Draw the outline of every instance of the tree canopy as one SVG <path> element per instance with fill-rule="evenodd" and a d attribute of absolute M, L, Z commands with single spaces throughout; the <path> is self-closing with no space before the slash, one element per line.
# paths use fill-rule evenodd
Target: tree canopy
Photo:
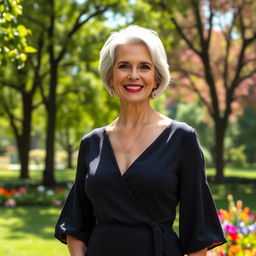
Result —
<path fill-rule="evenodd" d="M 0 37 L 0 65 L 5 64 L 7 60 L 18 63 L 18 68 L 21 68 L 23 63 L 27 60 L 27 54 L 35 52 L 35 48 L 28 45 L 27 38 L 31 33 L 31 30 L 30 30 L 20 23 L 19 23 L 18 19 L 22 14 L 22 6 L 20 0 L 0 0 L 0 30 L 1 28 Z"/>

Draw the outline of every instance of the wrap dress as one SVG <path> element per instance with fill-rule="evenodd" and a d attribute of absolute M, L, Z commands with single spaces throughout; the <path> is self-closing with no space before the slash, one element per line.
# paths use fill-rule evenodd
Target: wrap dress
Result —
<path fill-rule="evenodd" d="M 83 137 L 80 145 L 76 176 L 75 181 L 67 198 L 55 228 L 55 237 L 66 244 L 66 235 L 71 235 L 83 241 L 87 246 L 86 256 L 178 256 L 197 251 L 206 247 L 210 249 L 226 241 L 221 228 L 214 203 L 207 183 L 204 160 L 200 145 L 195 130 L 185 123 L 174 121 L 162 131 L 162 132 L 129 167 L 123 175 L 120 172 L 108 134 L 105 127 L 98 128 Z M 176 215 L 176 208 L 179 204 L 179 235 L 176 234 L 172 228 Z"/>

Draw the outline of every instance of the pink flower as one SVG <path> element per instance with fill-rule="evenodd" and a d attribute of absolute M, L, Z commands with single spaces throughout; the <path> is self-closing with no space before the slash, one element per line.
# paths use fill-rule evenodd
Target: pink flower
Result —
<path fill-rule="evenodd" d="M 16 206 L 16 201 L 14 199 L 10 198 L 5 202 L 5 207 L 12 207 Z"/>
<path fill-rule="evenodd" d="M 60 200 L 54 200 L 53 203 L 54 205 L 60 207 L 58 206 L 62 206 L 62 201 Z"/>
<path fill-rule="evenodd" d="M 21 187 L 22 188 L 19 188 L 17 192 L 20 194 L 23 194 L 27 192 L 25 188 Z"/>
<path fill-rule="evenodd" d="M 229 224 L 228 223 L 225 227 L 225 229 L 227 233 L 231 233 L 232 234 L 237 233 L 237 227 L 233 225 Z"/>

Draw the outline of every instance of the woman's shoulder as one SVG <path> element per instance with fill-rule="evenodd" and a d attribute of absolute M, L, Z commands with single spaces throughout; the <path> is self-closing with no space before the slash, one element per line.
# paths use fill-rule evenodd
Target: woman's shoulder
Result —
<path fill-rule="evenodd" d="M 169 118 L 169 117 L 162 114 L 160 114 L 161 118 L 159 122 L 157 123 L 161 126 L 171 127 L 172 129 L 170 130 L 174 131 L 187 134 L 188 133 L 194 133 L 195 131 L 195 129 L 191 126 L 185 122 L 184 122 Z"/>
<path fill-rule="evenodd" d="M 185 134 L 195 133 L 195 129 L 191 126 L 185 122 L 179 121 L 177 120 L 173 120 L 172 123 L 173 129 L 176 129 L 174 130 Z"/>
<path fill-rule="evenodd" d="M 192 145 L 200 145 L 199 139 L 198 135 L 196 131 L 193 127 L 188 124 L 184 122 L 174 120 L 172 132 L 175 136 L 180 138 L 184 146 Z"/>
<path fill-rule="evenodd" d="M 82 137 L 82 141 L 84 141 L 97 138 L 102 138 L 104 134 L 106 126 L 104 126 L 102 127 L 94 128 L 94 129 L 87 133 Z"/>

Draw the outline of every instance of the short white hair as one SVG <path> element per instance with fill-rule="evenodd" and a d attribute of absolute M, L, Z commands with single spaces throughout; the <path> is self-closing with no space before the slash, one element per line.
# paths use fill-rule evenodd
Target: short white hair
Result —
<path fill-rule="evenodd" d="M 104 84 L 110 95 L 114 96 L 114 92 L 111 86 L 108 82 L 111 76 L 113 66 L 115 59 L 116 46 L 123 44 L 132 44 L 141 43 L 145 44 L 148 49 L 152 59 L 154 65 L 156 69 L 156 79 L 158 83 L 158 87 L 154 91 L 154 98 L 160 96 L 167 88 L 171 81 L 168 62 L 167 61 L 167 56 L 163 45 L 157 33 L 153 30 L 148 29 L 135 25 L 131 25 L 119 31 L 111 33 L 100 52 L 99 67 L 99 71 Z"/>

